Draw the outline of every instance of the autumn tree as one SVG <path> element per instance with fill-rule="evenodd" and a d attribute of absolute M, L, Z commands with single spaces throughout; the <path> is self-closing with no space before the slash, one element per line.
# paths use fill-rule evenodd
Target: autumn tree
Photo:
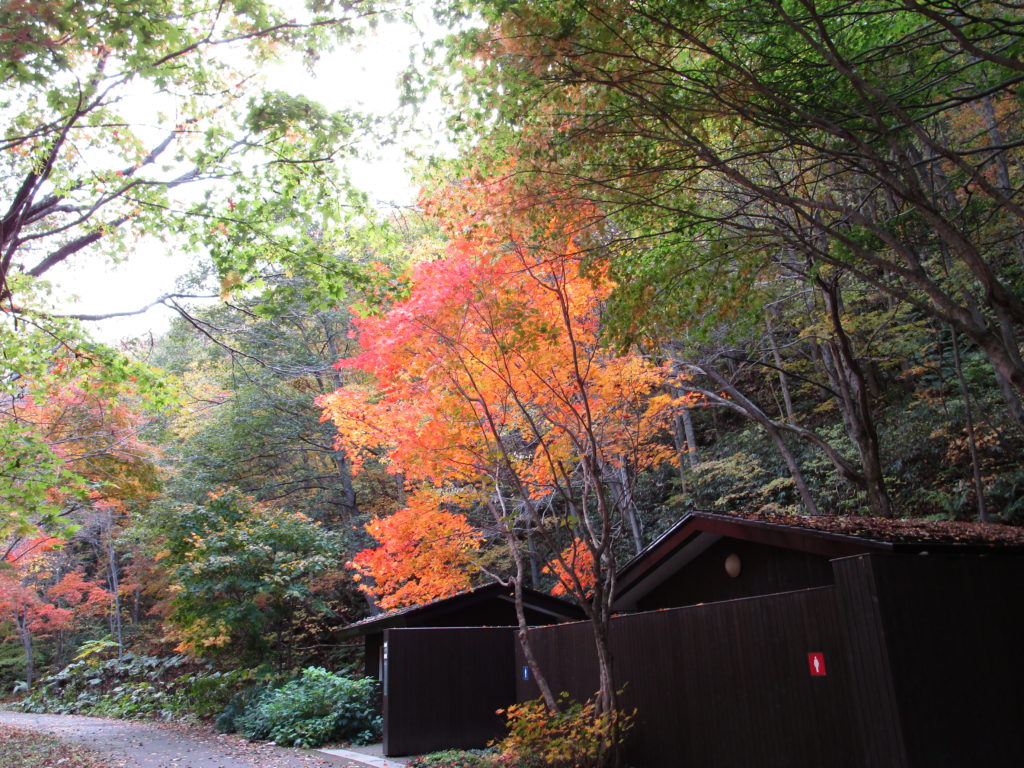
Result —
<path fill-rule="evenodd" d="M 137 375 L 119 352 L 93 342 L 82 326 L 57 315 L 43 282 L 61 268 L 176 250 L 207 258 L 226 292 L 266 272 L 302 271 L 321 303 L 338 291 L 338 277 L 351 270 L 339 253 L 344 220 L 360 206 L 337 161 L 352 152 L 363 121 L 357 115 L 334 113 L 304 96 L 270 90 L 256 70 L 286 60 L 311 66 L 321 52 L 369 25 L 386 10 L 379 4 L 312 3 L 283 10 L 272 2 L 54 2 L 0 3 L 0 119 L 4 120 L 0 170 L 0 403 L 8 414 L 23 395 L 25 379 L 61 378 L 57 359 L 98 362 L 107 375 Z M 65 486 L 64 463 L 15 418 L 0 422 L 0 498 L 30 516 L 44 509 L 47 489 Z M 173 306 L 182 293 L 170 290 L 153 300 Z M 129 314 L 143 308 L 122 307 Z"/>
<path fill-rule="evenodd" d="M 73 570 L 60 575 L 53 549 L 62 541 L 44 536 L 23 539 L 7 547 L 0 568 L 0 621 L 7 621 L 13 625 L 25 656 L 25 681 L 30 687 L 35 679 L 35 640 L 40 637 L 53 636 L 71 627 L 80 620 L 105 615 L 112 599 L 110 592 L 94 582 L 87 581 L 80 570 Z"/>
<path fill-rule="evenodd" d="M 968 339 L 989 361 L 1009 418 L 1022 426 L 1020 344 L 1020 185 L 1015 179 L 1022 139 L 1017 88 L 1021 45 L 1019 9 L 1004 4 L 891 2 L 855 3 L 767 1 L 753 4 L 593 3 L 555 1 L 525 5 L 483 2 L 475 5 L 486 26 L 465 31 L 455 55 L 471 88 L 458 104 L 458 126 L 486 148 L 470 161 L 512 155 L 528 178 L 599 204 L 614 221 L 610 271 L 619 286 L 611 300 L 616 325 L 627 337 L 641 333 L 661 339 L 763 311 L 760 285 L 790 278 L 815 295 L 829 334 L 819 351 L 851 445 L 857 450 L 863 490 L 875 515 L 892 514 L 869 379 L 871 375 L 850 333 L 844 293 L 864 285 Z"/>
<path fill-rule="evenodd" d="M 29 678 L 33 677 L 32 638 L 42 634 L 53 638 L 54 660 L 64 659 L 69 639 L 86 622 L 100 623 L 107 619 L 120 651 L 123 647 L 119 582 L 121 564 L 114 540 L 129 511 L 149 502 L 157 494 L 160 478 L 157 449 L 141 434 L 151 423 L 156 409 L 169 403 L 165 387 L 146 366 L 124 362 L 117 355 L 90 358 L 81 347 L 75 354 L 57 352 L 48 367 L 10 380 L 12 387 L 0 415 L 0 433 L 15 450 L 3 458 L 9 462 L 3 485 L 6 504 L 3 531 L 8 556 L 15 565 L 6 589 L 16 604 L 9 605 L 24 648 Z M 59 532 L 66 546 L 58 552 L 35 546 L 44 532 Z M 88 538 L 97 551 L 86 557 L 80 547 Z M 105 587 L 85 578 L 94 579 L 107 575 Z"/>
<path fill-rule="evenodd" d="M 367 374 L 367 386 L 344 388 L 318 401 L 339 429 L 338 441 L 358 464 L 383 447 L 389 471 L 401 474 L 410 486 L 430 488 L 435 510 L 447 502 L 469 512 L 486 511 L 490 520 L 481 532 L 502 539 L 512 557 L 522 643 L 550 707 L 557 705 L 530 653 L 521 598 L 527 578 L 527 543 L 532 536 L 544 540 L 565 590 L 581 604 L 592 624 L 600 665 L 600 710 L 614 710 L 615 701 L 607 634 L 617 561 L 636 524 L 628 493 L 614 492 L 614 482 L 624 482 L 619 469 L 645 470 L 673 455 L 662 434 L 671 416 L 672 401 L 663 391 L 667 371 L 632 352 L 617 355 L 600 345 L 601 309 L 613 285 L 600 270 L 584 273 L 581 257 L 597 215 L 589 205 L 561 206 L 541 196 L 526 195 L 506 179 L 486 179 L 443 189 L 424 204 L 451 238 L 443 254 L 412 266 L 406 295 L 380 312 L 367 312 L 356 322 L 361 352 L 339 364 Z M 589 557 L 568 563 L 562 553 L 575 538 Z M 583 563 L 591 574 L 572 567 Z"/>
<path fill-rule="evenodd" d="M 157 511 L 150 524 L 152 555 L 169 574 L 168 629 L 179 650 L 202 656 L 230 655 L 234 661 L 263 659 L 269 654 L 288 666 L 302 658 L 303 650 L 294 646 L 294 639 L 304 634 L 303 622 L 313 622 L 317 614 L 331 615 L 333 595 L 318 588 L 325 574 L 340 567 L 336 537 L 303 514 L 257 502 L 230 488 L 211 492 L 204 505 L 186 505 Z"/>
<path fill-rule="evenodd" d="M 262 501 L 284 504 L 337 527 L 359 516 L 360 500 L 373 507 L 372 492 L 359 495 L 346 455 L 333 446 L 333 429 L 319 421 L 319 413 L 311 404 L 314 397 L 335 390 L 342 382 L 344 374 L 331 366 L 349 348 L 347 312 L 338 308 L 311 308 L 300 295 L 307 287 L 298 279 L 279 278 L 267 283 L 274 296 L 232 296 L 224 305 L 187 310 L 157 346 L 153 360 L 180 379 L 184 405 L 169 422 L 168 451 L 179 471 L 169 479 L 168 493 L 181 501 L 201 503 L 211 489 L 230 484 Z"/>
<path fill-rule="evenodd" d="M 0 535 L 34 535 L 39 525 L 54 533 L 75 522 L 75 510 L 88 506 L 89 499 L 108 494 L 114 499 L 142 498 L 153 493 L 158 481 L 155 463 L 157 452 L 141 433 L 159 411 L 174 401 L 168 385 L 150 366 L 128 360 L 113 350 L 78 337 L 82 343 L 70 349 L 64 341 L 30 324 L 23 324 L 21 338 L 3 349 L 7 366 L 0 374 L 0 503 L 3 513 Z M 24 345 L 36 347 L 23 355 Z"/>

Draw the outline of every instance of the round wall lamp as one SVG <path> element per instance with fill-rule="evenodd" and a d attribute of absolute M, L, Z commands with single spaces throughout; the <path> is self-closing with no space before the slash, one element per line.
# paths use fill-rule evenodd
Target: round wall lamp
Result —
<path fill-rule="evenodd" d="M 726 557 L 724 564 L 725 570 L 728 576 L 732 578 L 736 578 L 740 575 L 742 568 L 742 563 L 740 558 L 737 554 L 733 553 Z"/>

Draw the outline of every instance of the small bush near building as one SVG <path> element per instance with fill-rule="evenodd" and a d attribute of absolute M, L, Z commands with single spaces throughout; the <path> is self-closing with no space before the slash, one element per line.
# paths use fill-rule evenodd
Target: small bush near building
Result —
<path fill-rule="evenodd" d="M 247 723 L 244 719 L 247 711 L 255 711 L 255 704 L 270 687 L 266 685 L 254 685 L 238 691 L 229 699 L 225 707 L 217 716 L 214 721 L 214 729 L 220 733 L 248 732 L 256 727 L 252 724 Z"/>
<path fill-rule="evenodd" d="M 339 676 L 318 667 L 304 669 L 301 676 L 279 688 L 265 691 L 256 697 L 234 721 L 239 731 L 251 739 L 270 739 L 283 746 L 313 747 L 333 741 L 347 741 L 357 744 L 372 743 L 380 738 L 382 721 L 375 705 L 376 695 L 375 682 L 371 679 L 354 680 Z"/>
<path fill-rule="evenodd" d="M 509 735 L 486 750 L 445 750 L 416 758 L 409 763 L 409 768 L 601 768 L 611 763 L 615 746 L 621 746 L 634 721 L 635 713 L 611 713 L 597 714 L 594 702 L 577 703 L 563 695 L 560 712 L 551 712 L 541 699 L 514 705 L 497 712 L 506 714 Z"/>
<path fill-rule="evenodd" d="M 551 712 L 541 699 L 510 706 L 505 711 L 509 735 L 495 746 L 505 765 L 520 768 L 599 768 L 608 765 L 615 749 L 621 745 L 633 724 L 635 713 L 612 712 L 598 714 L 593 700 L 584 703 L 574 702 L 563 695 L 560 712 Z"/>
<path fill-rule="evenodd" d="M 414 758 L 408 764 L 408 768 L 497 768 L 496 757 L 493 750 L 461 750 L 453 749 L 433 753 Z"/>

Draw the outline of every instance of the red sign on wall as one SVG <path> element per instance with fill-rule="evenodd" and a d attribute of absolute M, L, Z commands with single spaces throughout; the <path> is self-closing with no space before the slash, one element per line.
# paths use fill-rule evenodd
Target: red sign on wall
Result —
<path fill-rule="evenodd" d="M 820 652 L 813 652 L 807 654 L 810 674 L 812 676 L 826 676 L 826 669 L 824 653 Z"/>

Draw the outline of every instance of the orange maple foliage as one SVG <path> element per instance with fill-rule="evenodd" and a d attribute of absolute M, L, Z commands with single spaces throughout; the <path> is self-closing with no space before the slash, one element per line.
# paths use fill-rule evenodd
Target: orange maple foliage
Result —
<path fill-rule="evenodd" d="M 86 581 L 82 573 L 74 570 L 57 579 L 53 561 L 56 547 L 63 542 L 53 537 L 37 536 L 16 541 L 4 554 L 4 567 L 0 569 L 0 622 L 10 622 L 25 654 L 26 676 L 30 685 L 34 676 L 33 657 L 33 642 L 35 638 L 52 635 L 73 626 L 79 618 L 100 616 L 108 611 L 112 595 L 99 585 Z"/>
<path fill-rule="evenodd" d="M 46 590 L 46 596 L 56 603 L 66 605 L 75 618 L 94 618 L 104 616 L 109 612 L 113 599 L 113 595 L 109 590 L 98 584 L 87 580 L 81 570 L 75 570 L 66 574 L 53 586 Z"/>
<path fill-rule="evenodd" d="M 385 609 L 414 605 L 449 596 L 469 588 L 472 558 L 479 549 L 481 534 L 461 515 L 444 510 L 441 505 L 443 500 L 433 491 L 422 489 L 411 496 L 404 508 L 389 516 L 375 519 L 365 526 L 368 533 L 381 544 L 378 548 L 362 550 L 349 564 L 361 578 L 370 577 L 374 583 L 361 582 L 360 588 L 377 598 L 380 606 Z"/>
<path fill-rule="evenodd" d="M 0 620 L 11 622 L 19 633 L 27 632 L 37 635 L 52 634 L 71 625 L 74 615 L 70 609 L 62 608 L 44 600 L 35 589 L 23 583 L 17 576 L 5 572 L 0 575 Z"/>
<path fill-rule="evenodd" d="M 557 596 L 584 593 L 592 588 L 595 583 L 594 557 L 591 551 L 581 539 L 577 538 L 562 552 L 542 569 L 544 573 L 554 575 L 558 581 L 551 590 L 551 594 Z"/>
<path fill-rule="evenodd" d="M 533 496 L 550 493 L 566 466 L 588 448 L 599 447 L 610 465 L 628 458 L 638 469 L 660 462 L 671 450 L 654 438 L 665 423 L 674 403 L 659 391 L 667 371 L 634 354 L 612 355 L 599 346 L 600 310 L 613 285 L 604 275 L 581 272 L 581 253 L 570 233 L 580 224 L 572 217 L 548 223 L 549 236 L 558 241 L 539 248 L 496 233 L 490 226 L 478 225 L 469 235 L 454 236 L 443 257 L 414 266 L 411 276 L 412 293 L 385 313 L 356 320 L 361 352 L 339 365 L 369 373 L 377 386 L 341 389 L 317 401 L 339 428 L 338 443 L 359 464 L 385 446 L 391 470 L 412 480 L 436 483 L 475 481 L 493 465 L 498 436 L 518 436 L 533 452 L 514 457 L 528 478 Z"/>
<path fill-rule="evenodd" d="M 60 544 L 60 540 L 50 537 L 40 536 L 21 540 L 9 549 L 4 558 L 7 567 L 0 570 L 0 620 L 6 620 L 14 624 L 19 633 L 50 634 L 69 625 L 73 617 L 73 612 L 45 600 L 38 585 L 51 576 L 48 566 L 48 557 L 54 547 Z"/>
<path fill-rule="evenodd" d="M 408 276 L 409 294 L 385 311 L 356 320 L 361 352 L 338 365 L 367 373 L 368 385 L 340 389 L 317 402 L 338 428 L 337 445 L 359 466 L 382 451 L 390 471 L 402 474 L 409 483 L 472 488 L 479 503 L 502 485 L 529 503 L 555 496 L 580 501 L 580 467 L 585 477 L 583 495 L 598 494 L 602 469 L 627 463 L 635 469 L 645 469 L 670 457 L 672 449 L 662 438 L 675 402 L 662 392 L 668 371 L 633 352 L 615 354 L 600 345 L 601 309 L 613 286 L 602 269 L 584 270 L 584 246 L 599 216 L 592 207 L 521 197 L 511 181 L 498 179 L 451 188 L 424 206 L 451 234 L 446 250 L 436 259 L 415 264 Z M 373 561 L 382 569 L 389 557 L 383 553 Z M 575 525 L 588 524 L 577 513 Z"/>
<path fill-rule="evenodd" d="M 39 536 L 20 540 L 9 549 L 4 558 L 6 565 L 0 572 L 0 617 L 20 623 L 36 634 L 45 635 L 67 628 L 80 618 L 103 616 L 109 609 L 112 599 L 111 593 L 101 585 L 88 581 L 80 570 L 73 570 L 62 575 L 56 574 L 53 559 L 58 547 L 65 542 L 53 537 Z"/>

